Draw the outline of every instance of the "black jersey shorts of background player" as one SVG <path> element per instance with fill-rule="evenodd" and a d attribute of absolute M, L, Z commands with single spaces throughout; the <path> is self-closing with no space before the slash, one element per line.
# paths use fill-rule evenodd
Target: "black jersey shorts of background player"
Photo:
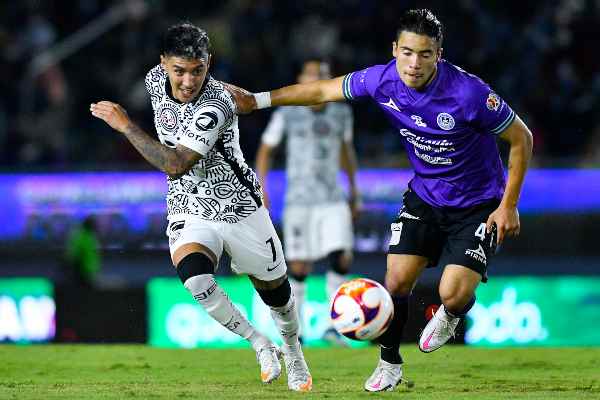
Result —
<path fill-rule="evenodd" d="M 409 189 L 404 194 L 403 205 L 396 220 L 391 225 L 391 236 L 388 253 L 393 254 L 420 255 L 429 258 L 429 267 L 457 264 L 471 269 L 481 274 L 483 283 L 487 281 L 487 266 L 496 251 L 496 234 L 495 225 L 492 233 L 487 233 L 486 222 L 489 216 L 499 205 L 499 200 L 493 199 L 468 208 L 436 208 L 429 205 Z"/>

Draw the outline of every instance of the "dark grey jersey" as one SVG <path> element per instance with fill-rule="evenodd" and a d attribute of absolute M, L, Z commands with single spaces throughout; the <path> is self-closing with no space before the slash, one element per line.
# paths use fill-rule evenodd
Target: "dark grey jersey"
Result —
<path fill-rule="evenodd" d="M 246 163 L 239 145 L 238 119 L 235 113 L 235 104 L 230 95 L 219 81 L 207 76 L 204 86 L 197 100 L 189 103 L 180 103 L 171 97 L 167 72 L 159 65 L 149 71 L 146 77 L 146 87 L 150 95 L 154 114 L 154 121 L 159 140 L 163 145 L 174 148 L 178 143 L 197 152 L 204 157 L 189 171 L 179 179 L 168 179 L 167 205 L 169 218 L 178 215 L 196 215 L 207 220 L 234 223 L 252 214 L 261 204 L 261 189 L 256 175 Z"/>
<path fill-rule="evenodd" d="M 342 142 L 351 142 L 353 134 L 353 118 L 351 109 L 347 104 L 339 103 L 328 103 L 322 111 L 314 111 L 308 107 L 281 107 L 274 112 L 269 123 L 262 137 L 262 142 L 273 147 L 277 146 L 285 135 L 287 140 L 286 151 L 286 165 L 287 180 L 286 205 L 311 205 L 344 201 L 344 193 L 338 182 L 338 175 L 340 168 L 340 154 Z"/>

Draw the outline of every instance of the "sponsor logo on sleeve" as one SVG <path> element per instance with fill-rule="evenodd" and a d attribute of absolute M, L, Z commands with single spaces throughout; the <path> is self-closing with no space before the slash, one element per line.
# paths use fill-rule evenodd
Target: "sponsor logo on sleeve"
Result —
<path fill-rule="evenodd" d="M 494 93 L 489 93 L 489 94 L 486 100 L 486 106 L 488 110 L 492 111 L 496 111 L 500 108 L 501 102 L 500 98 Z"/>
<path fill-rule="evenodd" d="M 359 79 L 360 83 L 364 83 L 365 81 L 366 75 L 368 71 L 371 68 L 367 68 L 362 71 Z"/>
<path fill-rule="evenodd" d="M 196 120 L 195 124 L 197 129 L 205 131 L 212 130 L 217 126 L 218 122 L 218 117 L 216 113 L 212 111 L 207 111 L 200 114 Z"/>

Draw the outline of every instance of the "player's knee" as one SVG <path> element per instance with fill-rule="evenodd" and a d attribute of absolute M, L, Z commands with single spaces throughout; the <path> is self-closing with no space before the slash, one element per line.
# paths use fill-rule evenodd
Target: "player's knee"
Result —
<path fill-rule="evenodd" d="M 273 289 L 255 289 L 265 304 L 271 307 L 281 307 L 285 306 L 288 302 L 290 298 L 291 294 L 291 287 L 288 279 L 285 279 L 279 286 Z"/>
<path fill-rule="evenodd" d="M 390 268 L 388 265 L 388 269 L 385 276 L 385 283 L 386 287 L 390 293 L 394 296 L 398 296 L 403 297 L 410 296 L 416 282 L 417 277 L 410 273 L 410 270 L 403 268 Z"/>
<path fill-rule="evenodd" d="M 183 285 L 189 279 L 193 277 L 208 274 L 214 274 L 215 271 L 215 267 L 211 259 L 206 254 L 194 252 L 196 253 L 191 253 L 186 256 L 178 263 L 177 270 L 178 275 Z"/>
<path fill-rule="evenodd" d="M 440 284 L 439 290 L 439 294 L 441 302 L 447 307 L 455 306 L 457 302 L 459 296 L 458 295 L 458 290 L 441 285 Z"/>
<path fill-rule="evenodd" d="M 348 273 L 352 259 L 352 255 L 347 251 L 341 250 L 337 250 L 332 252 L 328 256 L 328 260 L 331 270 L 341 275 L 344 275 Z"/>
<path fill-rule="evenodd" d="M 394 296 L 398 296 L 405 297 L 410 295 L 413 289 L 414 283 L 403 274 L 393 273 L 387 272 L 385 279 L 385 283 L 386 287 L 390 293 Z"/>

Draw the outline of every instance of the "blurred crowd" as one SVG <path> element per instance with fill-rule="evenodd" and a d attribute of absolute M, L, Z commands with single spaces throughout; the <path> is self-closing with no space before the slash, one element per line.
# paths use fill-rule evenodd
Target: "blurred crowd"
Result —
<path fill-rule="evenodd" d="M 153 132 L 151 106 L 143 84 L 146 71 L 159 62 L 158 46 L 161 33 L 174 22 L 189 21 L 208 30 L 214 53 L 211 75 L 254 91 L 263 91 L 294 82 L 300 62 L 311 55 L 330 59 L 337 75 L 389 61 L 396 30 L 396 18 L 406 8 L 429 7 L 445 24 L 444 58 L 485 79 L 518 112 L 535 134 L 534 165 L 542 167 L 600 167 L 600 55 L 597 50 L 600 33 L 600 0 L 516 1 L 475 0 L 443 1 L 310 0 L 293 2 L 270 0 L 204 0 L 171 2 L 164 0 L 26 0 L 0 3 L 0 169 L 5 171 L 52 170 L 147 169 L 147 165 L 120 136 L 89 115 L 89 103 L 103 99 L 119 102 L 148 132 Z M 378 167 L 406 166 L 399 140 L 374 105 L 356 103 L 355 108 L 355 141 L 361 166 Z M 252 164 L 261 134 L 270 116 L 267 110 L 240 119 L 241 141 L 247 158 Z"/>

